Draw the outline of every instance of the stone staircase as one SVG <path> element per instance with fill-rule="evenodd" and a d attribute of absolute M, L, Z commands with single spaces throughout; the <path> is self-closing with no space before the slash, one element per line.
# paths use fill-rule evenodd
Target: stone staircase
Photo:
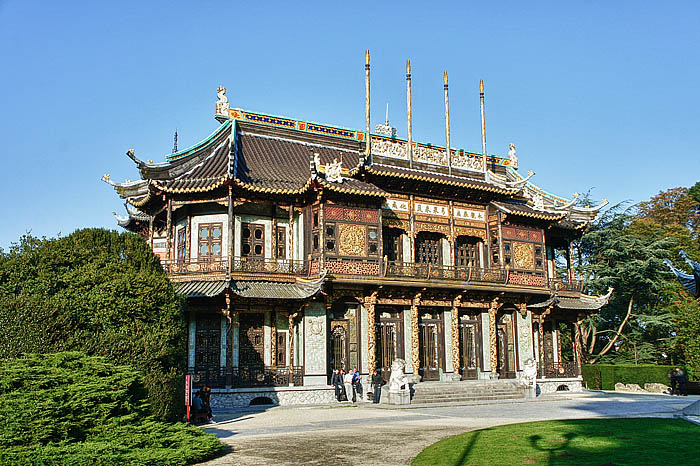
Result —
<path fill-rule="evenodd" d="M 513 380 L 476 380 L 472 381 L 448 382 L 424 382 L 413 385 L 411 404 L 463 402 L 483 402 L 521 400 L 526 397 L 526 388 L 517 386 Z"/>

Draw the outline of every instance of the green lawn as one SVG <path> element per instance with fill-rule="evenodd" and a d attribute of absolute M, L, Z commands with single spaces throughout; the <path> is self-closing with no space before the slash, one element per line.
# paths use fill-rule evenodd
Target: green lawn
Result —
<path fill-rule="evenodd" d="M 501 426 L 469 432 L 442 440 L 423 450 L 412 462 L 412 466 L 435 465 L 524 465 L 528 464 L 545 465 L 594 466 L 653 465 L 700 465 L 700 427 L 679 419 L 633 418 L 629 419 L 596 419 L 534 422 Z"/>

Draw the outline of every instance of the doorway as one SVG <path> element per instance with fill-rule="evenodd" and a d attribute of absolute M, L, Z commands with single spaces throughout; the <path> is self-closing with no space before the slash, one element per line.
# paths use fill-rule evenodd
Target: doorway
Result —
<path fill-rule="evenodd" d="M 440 375 L 444 368 L 444 328 L 442 316 L 443 312 L 433 311 L 429 311 L 421 314 L 419 322 L 419 352 L 420 362 L 419 373 L 422 377 L 422 381 L 435 381 L 440 380 Z"/>

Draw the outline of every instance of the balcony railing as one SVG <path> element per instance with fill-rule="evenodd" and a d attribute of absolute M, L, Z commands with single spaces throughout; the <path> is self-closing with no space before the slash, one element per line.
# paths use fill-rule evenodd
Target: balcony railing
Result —
<path fill-rule="evenodd" d="M 188 374 L 193 375 L 193 383 L 196 388 L 206 385 L 213 388 L 222 388 L 227 387 L 236 388 L 290 386 L 303 386 L 303 366 L 294 366 L 291 372 L 288 367 L 248 366 L 230 368 L 214 366 L 216 367 L 197 367 L 188 370 Z"/>
<path fill-rule="evenodd" d="M 544 364 L 539 367 L 538 374 L 539 377 L 552 378 L 570 378 L 580 376 L 580 371 L 578 365 L 574 362 L 560 362 L 556 363 L 552 363 Z"/>
<path fill-rule="evenodd" d="M 230 265 L 232 273 L 264 273 L 294 275 L 308 275 L 309 271 L 309 262 L 292 260 L 233 258 Z M 216 260 L 163 261 L 162 266 L 167 273 L 173 275 L 179 275 L 205 273 L 227 273 L 229 266 L 229 262 L 227 258 Z"/>
<path fill-rule="evenodd" d="M 447 281 L 474 284 L 509 285 L 581 292 L 584 284 L 578 280 L 568 281 L 547 279 L 544 271 L 516 271 L 503 268 L 488 269 L 476 267 L 452 266 L 433 264 L 368 260 L 326 260 L 322 269 L 318 260 L 307 261 L 276 259 L 254 259 L 237 257 L 230 260 L 226 259 L 211 261 L 163 261 L 163 266 L 168 274 L 175 276 L 206 274 L 226 274 L 230 269 L 231 275 L 252 274 L 281 275 L 303 277 L 317 277 L 325 271 L 329 277 L 380 280 L 384 278 L 401 278 L 409 280 L 433 281 Z"/>

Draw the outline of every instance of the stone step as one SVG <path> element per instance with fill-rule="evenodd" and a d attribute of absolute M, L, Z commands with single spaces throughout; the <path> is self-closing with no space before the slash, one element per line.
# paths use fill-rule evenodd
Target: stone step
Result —
<path fill-rule="evenodd" d="M 511 381 L 497 380 L 493 381 L 471 381 L 449 382 L 426 382 L 415 384 L 413 388 L 413 397 L 410 403 L 435 403 L 458 402 L 470 402 L 522 400 L 525 396 L 525 388 L 518 387 Z"/>

